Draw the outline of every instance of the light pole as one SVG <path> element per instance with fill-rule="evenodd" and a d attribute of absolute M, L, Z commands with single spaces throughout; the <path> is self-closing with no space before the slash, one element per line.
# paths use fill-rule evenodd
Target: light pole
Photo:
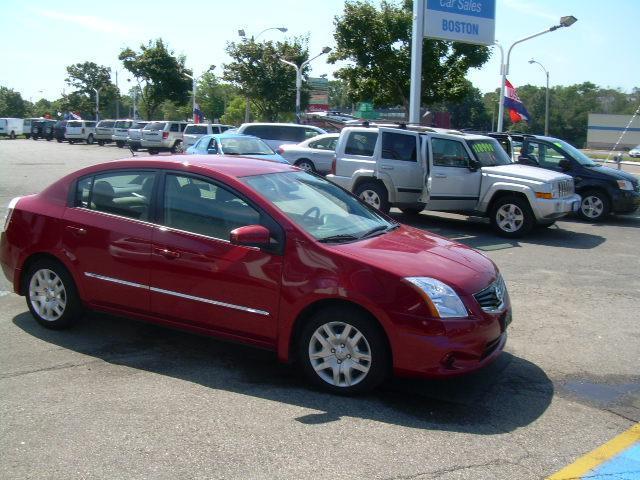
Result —
<path fill-rule="evenodd" d="M 549 132 L 548 128 L 549 124 L 549 94 L 550 96 L 549 87 L 549 73 L 547 69 L 539 62 L 533 59 L 532 59 L 527 63 L 531 64 L 535 64 L 534 63 L 538 65 L 542 68 L 546 75 L 546 85 L 545 108 L 545 117 L 544 136 L 548 136 Z"/>
<path fill-rule="evenodd" d="M 132 91 L 132 102 L 133 102 L 132 115 L 133 120 L 137 120 L 138 119 L 136 103 L 137 97 L 137 90 L 135 86 L 134 86 L 132 90 L 130 87 L 130 91 Z M 127 78 L 126 81 L 130 83 L 131 82 L 131 78 Z"/>
<path fill-rule="evenodd" d="M 185 74 L 188 78 L 192 79 L 192 113 L 194 117 L 194 123 L 195 121 L 196 99 L 196 91 L 197 79 L 200 77 L 196 77 L 194 72 L 193 76 L 186 73 Z M 216 66 L 214 65 L 210 65 L 210 66 L 201 76 L 205 73 L 215 70 Z"/>
<path fill-rule="evenodd" d="M 501 86 L 499 108 L 497 132 L 503 132 L 504 103 L 504 98 L 506 81 L 506 77 L 509 72 L 510 57 L 512 49 L 515 45 L 553 31 L 563 27 L 568 27 L 574 24 L 577 20 L 577 18 L 573 16 L 562 16 L 559 24 L 551 27 L 543 31 L 518 40 L 511 45 L 507 53 L 506 64 L 504 61 L 504 55 L 501 64 Z M 498 44 L 501 49 L 502 52 L 502 47 Z"/>
<path fill-rule="evenodd" d="M 299 66 L 292 62 L 279 58 L 280 61 L 295 68 L 296 70 L 296 118 L 298 123 L 300 122 L 301 106 L 301 98 L 302 76 L 302 72 L 305 67 L 312 61 L 322 55 L 329 53 L 332 49 L 329 47 L 324 47 L 320 53 L 313 57 L 305 61 Z"/>
<path fill-rule="evenodd" d="M 277 30 L 283 33 L 285 33 L 289 30 L 285 27 L 270 27 L 260 32 L 254 38 L 252 35 L 251 40 L 252 42 L 259 37 L 264 33 L 271 30 Z M 250 100 L 248 96 L 246 96 L 245 113 L 245 123 L 248 123 L 250 118 Z M 246 33 L 244 29 L 239 29 L 238 32 L 239 36 L 245 40 L 247 40 Z"/>
<path fill-rule="evenodd" d="M 95 120 L 98 121 L 99 121 L 99 93 L 102 87 L 98 87 L 100 88 L 93 88 L 93 89 L 96 93 L 96 105 Z"/>

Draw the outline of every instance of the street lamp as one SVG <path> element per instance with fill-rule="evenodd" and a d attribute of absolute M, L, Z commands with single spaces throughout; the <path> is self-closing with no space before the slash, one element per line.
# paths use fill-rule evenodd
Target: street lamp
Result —
<path fill-rule="evenodd" d="M 295 68 L 296 70 L 296 116 L 298 123 L 300 122 L 301 104 L 302 71 L 309 63 L 322 55 L 329 53 L 332 49 L 329 47 L 324 47 L 320 53 L 313 57 L 305 61 L 299 66 L 292 62 L 279 58 L 280 61 Z"/>
<path fill-rule="evenodd" d="M 96 103 L 95 120 L 98 121 L 99 121 L 99 93 L 102 87 L 98 87 L 100 88 L 93 88 L 93 89 L 96 93 Z"/>
<path fill-rule="evenodd" d="M 509 70 L 510 58 L 511 52 L 514 46 L 525 41 L 556 30 L 563 27 L 568 27 L 574 24 L 577 20 L 577 18 L 570 16 L 563 16 L 560 20 L 559 24 L 551 27 L 543 31 L 521 39 L 513 43 L 509 48 L 506 59 L 506 63 L 504 63 L 504 54 L 503 57 L 503 61 L 501 61 L 501 85 L 497 131 L 502 132 L 503 128 L 504 106 L 504 99 L 506 80 Z M 502 48 L 498 43 L 498 46 L 502 49 Z"/>
<path fill-rule="evenodd" d="M 193 76 L 186 73 L 185 74 L 188 78 L 192 79 L 192 112 L 194 116 L 194 122 L 195 122 L 196 100 L 196 86 L 198 77 L 195 76 L 195 73 Z M 214 65 L 210 65 L 210 66 L 201 76 L 205 73 L 215 70 L 216 66 Z"/>
<path fill-rule="evenodd" d="M 545 67 L 541 63 L 537 61 L 532 58 L 528 63 L 533 65 L 534 63 L 538 65 L 542 68 L 546 75 L 546 86 L 545 109 L 545 118 L 544 135 L 547 136 L 549 135 L 548 127 L 549 125 L 549 73 Z"/>

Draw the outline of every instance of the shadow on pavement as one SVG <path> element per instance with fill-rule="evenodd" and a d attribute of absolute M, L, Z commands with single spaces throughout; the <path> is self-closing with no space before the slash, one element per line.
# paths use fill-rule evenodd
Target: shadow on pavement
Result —
<path fill-rule="evenodd" d="M 604 237 L 587 233 L 564 229 L 562 220 L 549 228 L 536 227 L 524 237 L 517 239 L 510 239 L 498 236 L 486 220 L 478 218 L 469 218 L 461 216 L 444 216 L 424 212 L 419 215 L 409 216 L 398 213 L 392 212 L 391 216 L 398 221 L 407 225 L 433 232 L 477 249 L 485 251 L 499 250 L 519 247 L 525 244 L 546 246 L 579 250 L 596 248 L 607 240 Z"/>
<path fill-rule="evenodd" d="M 590 222 L 574 217 L 563 218 L 561 221 L 576 224 L 582 224 L 597 228 L 613 226 L 615 227 L 630 228 L 640 228 L 640 211 L 632 214 L 622 215 L 611 215 L 607 217 L 602 221 L 598 222 Z"/>
<path fill-rule="evenodd" d="M 369 395 L 353 398 L 330 395 L 310 389 L 294 365 L 279 364 L 273 353 L 105 314 L 89 313 L 75 328 L 64 331 L 52 331 L 39 326 L 29 313 L 25 312 L 13 318 L 14 324 L 25 332 L 43 341 L 111 363 L 171 377 L 198 384 L 208 388 L 228 391 L 298 406 L 317 411 L 294 419 L 305 424 L 324 424 L 345 417 L 361 418 L 418 429 L 451 431 L 490 435 L 509 432 L 532 423 L 546 411 L 554 394 L 553 384 L 544 372 L 533 363 L 508 353 L 501 355 L 496 362 L 484 369 L 468 376 L 445 380 L 393 379 Z"/>

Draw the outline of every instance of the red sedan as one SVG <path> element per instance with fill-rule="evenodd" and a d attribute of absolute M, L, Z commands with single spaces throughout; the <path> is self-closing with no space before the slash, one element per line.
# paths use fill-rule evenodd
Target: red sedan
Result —
<path fill-rule="evenodd" d="M 295 360 L 315 384 L 335 392 L 353 393 L 373 388 L 389 374 L 434 377 L 470 372 L 494 360 L 504 348 L 511 307 L 505 285 L 495 265 L 479 252 L 444 238 L 394 222 L 328 181 L 289 165 L 258 160 L 191 156 L 149 160 L 122 160 L 89 167 L 62 178 L 39 194 L 12 200 L 0 245 L 0 262 L 16 293 L 24 295 L 31 313 L 43 327 L 62 328 L 70 326 L 89 308 L 273 349 L 282 361 Z"/>

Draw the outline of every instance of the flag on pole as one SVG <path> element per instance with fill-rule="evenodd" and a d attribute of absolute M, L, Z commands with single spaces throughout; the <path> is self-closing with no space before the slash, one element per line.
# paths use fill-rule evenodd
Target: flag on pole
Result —
<path fill-rule="evenodd" d="M 530 118 L 530 115 L 517 94 L 516 88 L 506 79 L 506 84 L 504 104 L 509 110 L 510 119 L 514 124 L 522 121 L 528 122 Z"/>
<path fill-rule="evenodd" d="M 200 108 L 199 104 L 196 103 L 195 106 L 193 113 L 193 119 L 194 123 L 202 123 L 204 120 L 204 115 Z"/>

